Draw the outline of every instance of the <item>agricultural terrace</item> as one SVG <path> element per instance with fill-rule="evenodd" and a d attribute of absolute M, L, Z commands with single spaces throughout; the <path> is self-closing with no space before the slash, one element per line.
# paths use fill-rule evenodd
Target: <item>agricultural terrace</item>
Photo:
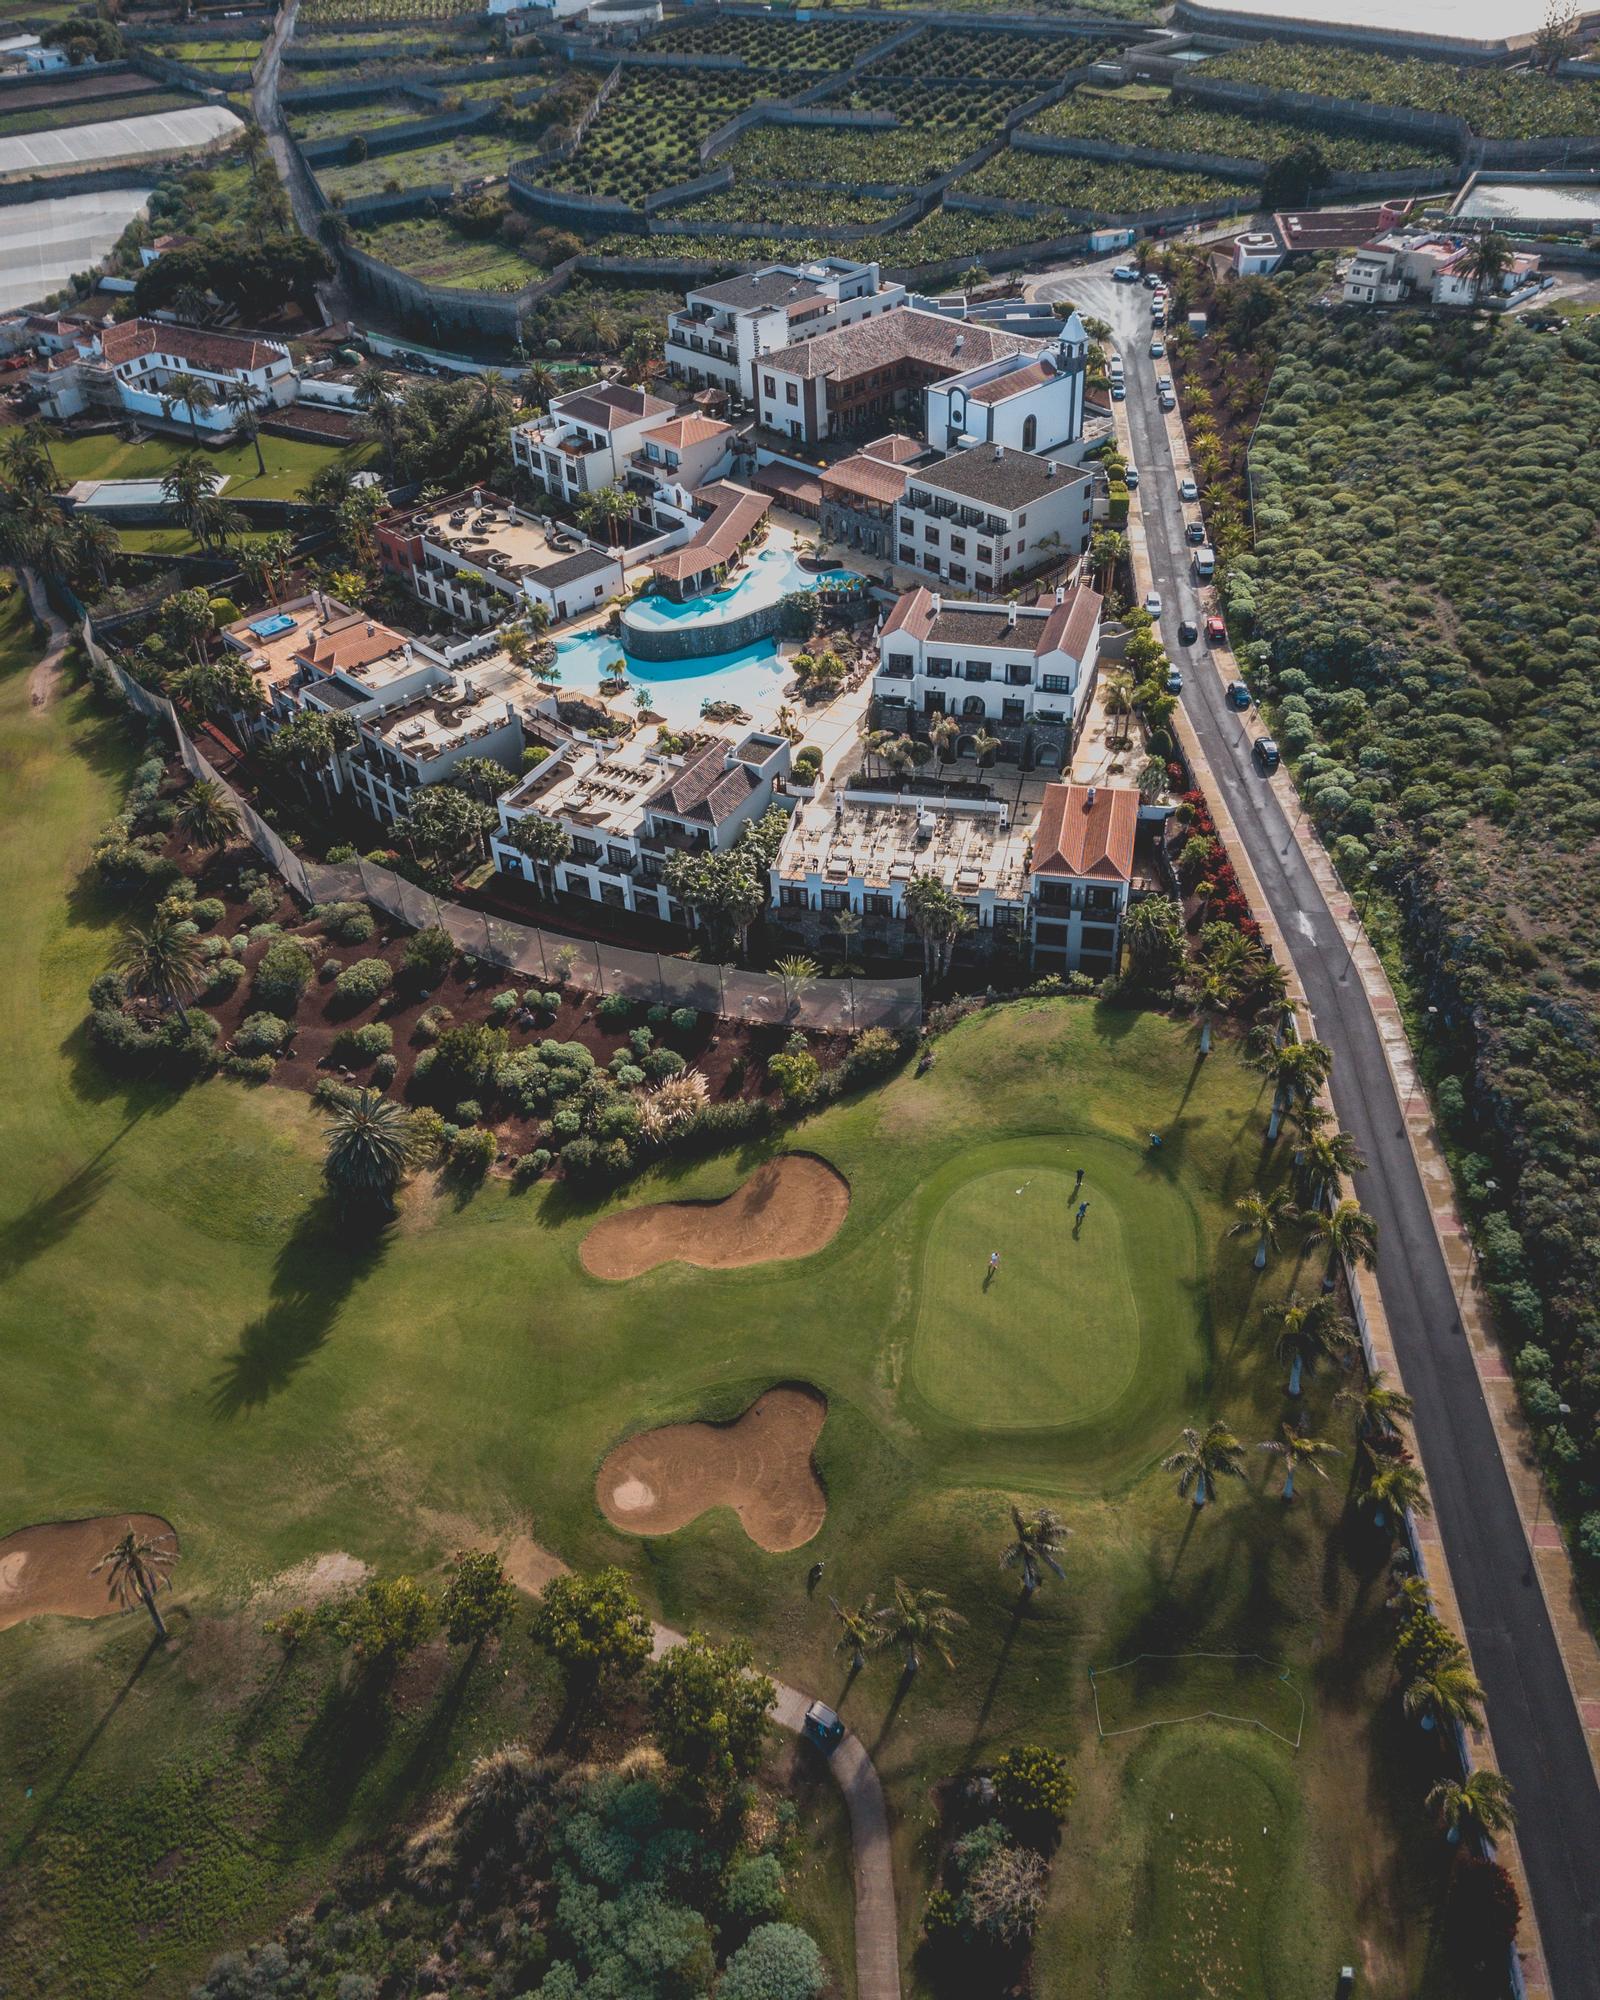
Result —
<path fill-rule="evenodd" d="M 1224 111 L 1169 96 L 1129 98 L 1082 87 L 1039 114 L 1026 128 L 1043 135 L 1111 142 L 1123 148 L 1204 153 L 1268 163 L 1300 146 L 1313 145 L 1329 171 L 1354 173 L 1401 172 L 1453 166 L 1453 151 L 1314 125 Z"/>
<path fill-rule="evenodd" d="M 744 133 L 717 158 L 733 167 L 736 179 L 771 180 L 783 178 L 849 184 L 861 182 L 915 186 L 944 171 L 997 136 L 1003 117 L 1034 93 L 1001 86 L 980 86 L 969 89 L 919 85 L 910 79 L 870 81 L 864 77 L 824 103 L 842 109 L 891 111 L 904 122 L 885 129 L 815 126 L 762 125 Z"/>
<path fill-rule="evenodd" d="M 1026 94 L 1033 94 L 1070 69 L 1085 66 L 1115 54 L 1122 45 L 1119 41 L 1088 35 L 1064 35 L 1048 38 L 998 30 L 962 30 L 930 28 L 873 62 L 873 75 L 909 76 L 932 80 L 979 78 L 1026 85 Z"/>
<path fill-rule="evenodd" d="M 361 251 L 427 283 L 472 290 L 517 292 L 546 275 L 544 269 L 515 246 L 495 237 L 480 241 L 465 236 L 442 217 L 422 216 L 353 231 L 352 240 Z"/>
<path fill-rule="evenodd" d="M 1243 80 L 1262 86 L 1461 116 L 1479 136 L 1510 139 L 1549 137 L 1592 138 L 1600 128 L 1600 82 L 1565 81 L 1485 67 L 1455 68 L 1444 63 L 1269 39 L 1207 59 L 1205 75 Z"/>
<path fill-rule="evenodd" d="M 481 21 L 483 9 L 462 0 L 302 0 L 297 21 L 310 32 L 324 26 L 345 25 L 359 26 L 363 21 L 386 25 L 394 22 L 451 23 L 463 20 Z"/>
<path fill-rule="evenodd" d="M 284 105 L 286 119 L 295 137 L 304 143 L 331 137 L 367 136 L 381 129 L 385 124 L 434 114 L 436 108 L 400 90 L 392 90 L 358 103 L 338 106 L 298 105 L 291 101 Z"/>
<path fill-rule="evenodd" d="M 1115 20 L 1159 20 L 1165 11 L 1164 0 L 1037 0 L 1028 12 L 1069 17 L 1097 16 Z M 991 14 L 1015 14 L 1018 10 L 1014 0 L 956 0 L 956 5 L 949 10 L 983 16 Z M 879 11 L 900 11 L 903 7 L 924 10 L 924 0 L 835 0 L 836 11 L 847 12 L 853 5 L 872 6 Z"/>
<path fill-rule="evenodd" d="M 908 1958 L 929 1886 L 931 1787 L 1021 1741 L 1064 1751 L 1079 1789 L 1036 1943 L 1037 1989 L 1318 2000 L 1356 1954 L 1374 1995 L 1442 1996 L 1428 1947 L 1446 1851 L 1421 1816 L 1429 1741 L 1389 1696 L 1388 1542 L 1347 1515 L 1351 1430 L 1324 1366 L 1295 1407 L 1345 1454 L 1284 1506 L 1275 1460 L 1252 1448 L 1219 1502 L 1197 1513 L 1155 1464 L 1184 1424 L 1223 1417 L 1246 1443 L 1277 1436 L 1287 1406 L 1271 1315 L 1293 1284 L 1317 1289 L 1293 1237 L 1258 1275 L 1235 1202 L 1288 1172 L 1288 1144 L 1263 1148 L 1271 1086 L 1226 1040 L 1199 1062 L 1194 1024 L 1074 999 L 1024 1002 L 971 1017 L 939 1041 L 936 1066 L 838 1102 L 789 1136 L 849 1182 L 845 1223 L 814 1256 L 729 1270 L 670 1265 L 624 1283 L 588 1277 L 579 1250 L 596 1221 L 641 1201 L 727 1196 L 773 1145 L 665 1170 L 602 1202 L 492 1180 L 473 1195 L 420 1181 L 381 1243 L 353 1246 L 319 1201 L 322 1124 L 301 1090 L 213 1081 L 184 1090 L 110 1082 L 84 1044 L 85 999 L 127 909 L 82 874 L 94 833 L 121 805 L 139 749 L 71 683 L 43 710 L 29 702 L 32 643 L 13 602 L 0 633 L 0 859 L 9 899 L 0 941 L 1 1113 L 10 1430 L 0 1469 L 0 1523 L 143 1509 L 173 1521 L 184 1553 L 169 1613 L 179 1644 L 156 1655 L 132 1621 L 39 1621 L 4 1632 L 0 1756 L 20 1780 L 0 1794 L 10 1974 L 39 1999 L 183 1991 L 210 1958 L 319 1890 L 336 1862 L 508 1734 L 549 1730 L 552 1681 L 514 1618 L 496 1673 L 409 1678 L 388 1732 L 350 1731 L 299 1665 L 262 1646 L 263 1584 L 364 1563 L 428 1580 L 462 1543 L 530 1535 L 578 1566 L 621 1563 L 665 1621 L 751 1637 L 759 1662 L 843 1705 L 888 1786 Z M 815 1454 L 827 1501 L 821 1531 L 792 1555 L 765 1554 L 723 1506 L 649 1541 L 612 1527 L 595 1504 L 595 1471 L 617 1443 L 654 1426 L 741 1413 L 770 1386 L 800 1379 L 827 1398 Z M 1282 1663 L 1309 1695 L 1304 1747 L 1221 1726 L 1097 1738 L 1089 1671 L 1151 1652 L 1253 1652 Z M 944 1590 L 967 1622 L 898 1701 L 892 1662 L 846 1679 L 826 1596 L 854 1605 L 898 1576 Z M 1067 1574 L 1026 1603 L 997 1565 L 1014 1503 L 1062 1512 Z M 848 1876 L 835 1853 L 817 1881 L 831 1890 L 848 1963 Z M 1091 1210 L 1075 1234 L 1063 1204 L 1081 1167 Z M 808 1597 L 805 1572 L 824 1559 L 828 1589 Z"/>
<path fill-rule="evenodd" d="M 538 168 L 544 184 L 636 204 L 650 193 L 693 179 L 704 170 L 697 149 L 707 135 L 759 98 L 772 95 L 770 85 L 757 78 L 716 72 L 672 76 L 666 87 L 659 72 L 637 69 L 626 71 L 573 157 Z"/>
<path fill-rule="evenodd" d="M 1255 205 L 1257 191 L 1241 181 L 1203 173 L 1147 166 L 1135 163 L 1013 150 L 1003 152 L 958 183 L 959 194 L 1055 203 L 1107 217 L 1157 212 L 1224 201 L 1237 201 L 1239 213 L 1248 213 Z"/>
<path fill-rule="evenodd" d="M 1021 241 L 1042 241 L 1077 227 L 1064 212 L 1044 209 L 1024 220 L 1009 214 L 970 212 L 937 207 L 922 221 L 884 237 L 878 254 L 888 270 L 943 263 L 952 272 L 972 265 L 987 253 L 1011 248 Z M 753 233 L 748 236 L 707 238 L 694 236 L 651 235 L 651 253 L 662 256 L 726 259 L 730 264 L 777 261 L 830 254 L 839 247 L 824 238 L 781 238 Z M 638 256 L 639 236 L 619 233 L 600 239 L 589 247 L 601 255 Z"/>
<path fill-rule="evenodd" d="M 0 137 L 17 136 L 48 130 L 58 130 L 110 120 L 169 113 L 193 108 L 201 100 L 187 92 L 154 88 L 142 93 L 5 112 L 0 112 Z"/>
<path fill-rule="evenodd" d="M 768 226 L 783 218 L 820 229 L 882 223 L 905 207 L 903 198 L 878 198 L 814 191 L 801 193 L 781 192 L 757 183 L 741 184 L 671 209 L 673 220 L 735 222 Z M 713 242 L 706 248 L 714 254 L 719 247 Z"/>
<path fill-rule="evenodd" d="M 797 73 L 833 71 L 848 68 L 888 38 L 890 31 L 879 26 L 839 19 L 803 23 L 714 14 L 702 19 L 691 13 L 663 26 L 643 44 L 647 52 L 737 58 L 750 68 Z"/>
<path fill-rule="evenodd" d="M 183 65 L 209 82 L 249 74 L 261 48 L 258 37 L 225 36 L 191 39 L 166 39 L 140 44 L 156 54 Z"/>
<path fill-rule="evenodd" d="M 435 183 L 455 186 L 480 176 L 503 175 L 511 163 L 526 154 L 527 140 L 487 128 L 432 138 L 413 146 L 346 164 L 321 163 L 314 169 L 318 183 L 331 200 L 338 202 Z"/>

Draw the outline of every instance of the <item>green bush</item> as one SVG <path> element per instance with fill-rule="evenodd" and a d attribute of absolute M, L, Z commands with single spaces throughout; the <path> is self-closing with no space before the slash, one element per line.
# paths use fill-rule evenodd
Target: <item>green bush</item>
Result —
<path fill-rule="evenodd" d="M 375 935 L 376 925 L 372 912 L 364 903 L 348 901 L 314 906 L 309 915 L 309 920 L 317 925 L 325 935 L 342 944 L 357 944 L 369 941 Z"/>
<path fill-rule="evenodd" d="M 252 1014 L 245 1018 L 233 1037 L 235 1051 L 250 1055 L 279 1051 L 289 1034 L 289 1023 L 280 1017 L 265 1011 Z"/>
<path fill-rule="evenodd" d="M 673 1049 L 659 1048 L 651 1050 L 644 1056 L 640 1065 L 649 1079 L 654 1082 L 659 1082 L 671 1076 L 681 1073 L 687 1066 L 684 1057 Z"/>
<path fill-rule="evenodd" d="M 391 1054 L 393 1046 L 393 1029 L 387 1022 L 375 1021 L 342 1029 L 333 1044 L 333 1054 L 340 1060 L 353 1066 L 374 1062 L 381 1057 Z"/>
<path fill-rule="evenodd" d="M 517 992 L 511 989 L 505 989 L 495 995 L 490 1003 L 489 1014 L 492 1022 L 503 1025 L 520 1004 Z"/>
<path fill-rule="evenodd" d="M 274 1074 L 275 1064 L 272 1055 L 267 1053 L 248 1055 L 234 1052 L 224 1056 L 221 1066 L 224 1073 L 231 1078 L 242 1082 L 259 1083 L 269 1081 Z"/>
<path fill-rule="evenodd" d="M 390 989 L 394 977 L 386 962 L 377 958 L 363 958 L 355 961 L 340 973 L 333 985 L 334 999 L 342 1009 L 353 1011 L 373 1003 Z"/>
<path fill-rule="evenodd" d="M 303 948 L 289 939 L 271 943 L 256 968 L 252 984 L 253 997 L 261 1007 L 291 1017 L 312 976 L 311 960 Z"/>
<path fill-rule="evenodd" d="M 755 1930 L 729 1960 L 717 1989 L 718 2000 L 817 2000 L 828 1984 L 826 1967 L 814 1940 L 805 1932 L 790 1924 L 769 1923 Z"/>
<path fill-rule="evenodd" d="M 220 957 L 209 965 L 203 998 L 214 1001 L 225 998 L 234 991 L 245 976 L 246 967 L 240 960 L 230 957 Z"/>
<path fill-rule="evenodd" d="M 436 986 L 455 959 L 456 948 L 449 934 L 442 927 L 431 926 L 417 932 L 407 940 L 403 953 L 403 968 L 407 977 L 415 983 L 428 987 Z"/>
<path fill-rule="evenodd" d="M 195 900 L 190 906 L 190 916 L 202 929 L 209 929 L 223 919 L 226 913 L 226 906 L 219 898 L 208 897 Z"/>
<path fill-rule="evenodd" d="M 483 1118 L 482 1105 L 475 1099 L 461 1099 L 454 1107 L 453 1116 L 454 1122 L 459 1126 L 468 1126 L 480 1124 Z"/>
<path fill-rule="evenodd" d="M 436 1042 L 444 1031 L 451 1026 L 454 1018 L 451 1009 L 435 1002 L 424 1010 L 413 1026 L 411 1037 L 414 1044 L 427 1046 Z"/>
<path fill-rule="evenodd" d="M 373 1064 L 372 1073 L 372 1083 L 379 1088 L 387 1088 L 393 1081 L 398 1071 L 398 1058 L 392 1052 L 380 1053 Z"/>
<path fill-rule="evenodd" d="M 281 892 L 275 884 L 262 883 L 251 891 L 247 899 L 246 907 L 249 915 L 255 922 L 264 922 L 276 916 L 281 899 Z"/>
<path fill-rule="evenodd" d="M 599 1021 L 608 1026 L 618 1025 L 630 1019 L 635 1011 L 635 1002 L 622 994 L 610 994 L 602 998 L 595 1011 Z"/>
<path fill-rule="evenodd" d="M 519 1186 L 526 1185 L 546 1173 L 554 1157 L 548 1148 L 540 1147 L 526 1152 L 519 1156 L 512 1169 L 512 1181 Z"/>
<path fill-rule="evenodd" d="M 997 1760 L 993 1777 L 996 1796 L 1003 1814 L 1019 1831 L 1034 1835 L 1051 1831 L 1065 1819 L 1076 1789 L 1063 1756 L 1037 1745 L 1020 1745 L 1006 1752 Z"/>
<path fill-rule="evenodd" d="M 481 1126 L 458 1132 L 451 1144 L 449 1160 L 452 1173 L 462 1180 L 475 1183 L 483 1180 L 498 1155 L 498 1141 L 492 1132 Z"/>
<path fill-rule="evenodd" d="M 674 1032 L 682 1036 L 691 1035 L 698 1030 L 701 1018 L 700 1011 L 692 1007 L 684 1006 L 672 1010 L 670 1016 L 670 1024 Z"/>
<path fill-rule="evenodd" d="M 856 1037 L 841 1067 L 844 1080 L 852 1086 L 879 1080 L 887 1075 L 897 1066 L 905 1052 L 899 1039 L 887 1029 L 871 1028 Z"/>
<path fill-rule="evenodd" d="M 743 1854 L 735 1859 L 728 1869 L 724 1884 L 724 1907 L 730 1919 L 740 1924 L 751 1926 L 771 1922 L 782 1914 L 784 1903 L 784 1884 L 782 1870 L 777 1858 L 770 1854 Z"/>

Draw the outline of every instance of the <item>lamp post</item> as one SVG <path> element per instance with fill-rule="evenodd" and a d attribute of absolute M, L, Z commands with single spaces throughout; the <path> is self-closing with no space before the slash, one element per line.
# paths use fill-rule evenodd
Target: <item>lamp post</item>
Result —
<path fill-rule="evenodd" d="M 1523 1577 L 1524 1586 L 1532 1582 L 1536 1557 L 1536 1540 L 1538 1527 L 1540 1523 L 1545 1486 L 1542 1470 L 1538 1475 L 1536 1490 L 1536 1509 L 1534 1521 L 1529 1532 L 1528 1541 L 1529 1561 Z M 1558 1414 L 1563 1418 L 1571 1412 L 1570 1406 L 1562 1402 L 1557 1405 Z"/>
<path fill-rule="evenodd" d="M 1419 1081 L 1419 1066 L 1414 1060 L 1412 1077 L 1403 1112 L 1403 1122 L 1409 1119 L 1409 1114 Z M 1431 1004 L 1426 1009 L 1428 1019 L 1427 1024 L 1430 1037 L 1439 1011 L 1437 1005 Z"/>
<path fill-rule="evenodd" d="M 1469 1253 L 1468 1265 L 1464 1270 L 1455 1294 L 1459 1325 L 1460 1308 L 1469 1276 L 1477 1267 L 1478 1257 L 1475 1239 L 1469 1228 L 1465 1232 Z M 1498 1181 L 1489 1177 L 1484 1183 L 1485 1195 L 1492 1198 L 1498 1187 Z"/>
<path fill-rule="evenodd" d="M 1340 975 L 1341 982 L 1346 978 L 1353 962 L 1353 951 L 1355 939 L 1365 927 L 1366 914 L 1379 866 L 1378 862 L 1370 862 L 1367 868 L 1367 883 L 1355 915 L 1355 922 L 1347 944 L 1347 957 L 1346 964 Z"/>

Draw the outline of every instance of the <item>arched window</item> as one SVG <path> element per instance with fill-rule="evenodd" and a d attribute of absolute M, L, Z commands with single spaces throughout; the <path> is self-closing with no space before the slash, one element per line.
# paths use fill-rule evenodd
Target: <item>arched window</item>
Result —
<path fill-rule="evenodd" d="M 1037 417 L 1030 414 L 1024 421 L 1022 436 L 1022 448 L 1027 451 L 1032 451 L 1036 448 L 1038 426 Z"/>
<path fill-rule="evenodd" d="M 987 714 L 984 698 L 977 696 L 969 696 L 963 699 L 962 714 L 971 717 L 983 717 Z"/>

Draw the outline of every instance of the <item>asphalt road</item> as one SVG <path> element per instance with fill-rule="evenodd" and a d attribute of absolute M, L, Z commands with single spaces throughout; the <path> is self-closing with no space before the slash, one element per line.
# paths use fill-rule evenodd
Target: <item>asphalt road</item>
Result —
<path fill-rule="evenodd" d="M 1319 1037 L 1334 1053 L 1332 1092 L 1340 1125 L 1353 1135 L 1370 1164 L 1359 1189 L 1380 1230 L 1379 1285 L 1408 1391 L 1416 1398 L 1418 1440 L 1472 1655 L 1485 1688 L 1497 1759 L 1516 1792 L 1519 1837 L 1556 2000 L 1600 2000 L 1600 1791 L 1517 1513 L 1370 1007 L 1342 934 L 1299 850 L 1273 792 L 1256 772 L 1239 716 L 1228 709 L 1203 647 L 1176 644 L 1179 617 L 1201 621 L 1201 600 L 1192 581 L 1177 481 L 1154 380 L 1167 366 L 1150 359 L 1149 295 L 1142 287 L 1115 284 L 1106 264 L 1048 282 L 1043 295 L 1065 297 L 1112 324 L 1124 362 L 1141 507 L 1169 656 L 1185 670 L 1184 703 L 1296 965 Z"/>

